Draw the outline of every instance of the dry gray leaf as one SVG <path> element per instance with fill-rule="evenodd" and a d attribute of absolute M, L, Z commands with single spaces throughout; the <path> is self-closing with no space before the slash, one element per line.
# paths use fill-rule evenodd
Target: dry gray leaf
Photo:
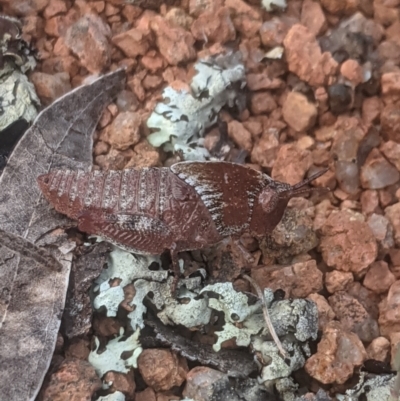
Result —
<path fill-rule="evenodd" d="M 32 253 L 29 258 L 19 255 L 19 249 L 11 250 L 12 242 L 2 247 L 0 236 L 0 361 L 0 393 L 2 398 L 11 401 L 33 400 L 39 390 L 53 353 L 65 300 L 72 257 L 72 252 L 62 253 L 59 247 L 66 239 L 65 235 L 53 234 L 54 229 L 67 222 L 44 201 L 36 184 L 36 177 L 47 172 L 52 168 L 90 169 L 92 157 L 92 134 L 103 109 L 122 88 L 124 77 L 124 71 L 117 71 L 96 80 L 90 85 L 76 89 L 58 100 L 40 114 L 31 128 L 27 131 L 14 150 L 0 179 L 0 229 L 38 246 L 47 245 L 47 248 L 62 265 L 62 270 L 58 272 L 48 270 Z"/>
<path fill-rule="evenodd" d="M 78 250 L 80 253 L 73 263 L 69 286 L 67 299 L 63 316 L 63 332 L 69 338 L 71 338 L 86 334 L 90 330 L 93 311 L 90 299 L 89 290 L 92 285 L 94 279 L 98 277 L 102 270 L 111 247 L 109 243 L 101 242 L 87 247 L 85 246 Z"/>

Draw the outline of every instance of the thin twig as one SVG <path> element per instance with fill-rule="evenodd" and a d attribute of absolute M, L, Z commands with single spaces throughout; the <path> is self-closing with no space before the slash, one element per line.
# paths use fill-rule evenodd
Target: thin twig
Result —
<path fill-rule="evenodd" d="M 253 287 L 262 303 L 262 307 L 264 319 L 271 335 L 278 349 L 283 357 L 286 359 L 287 355 L 283 347 L 281 342 L 278 337 L 272 324 L 268 311 L 267 303 L 263 292 L 256 282 L 252 278 L 247 275 L 242 275 Z"/>

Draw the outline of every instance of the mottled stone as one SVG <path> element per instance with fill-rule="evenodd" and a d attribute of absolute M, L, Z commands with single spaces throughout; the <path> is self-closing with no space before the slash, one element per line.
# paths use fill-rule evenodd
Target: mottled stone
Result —
<path fill-rule="evenodd" d="M 307 296 L 307 298 L 312 300 L 316 303 L 318 311 L 318 327 L 319 331 L 323 331 L 326 325 L 335 318 L 335 314 L 325 297 L 317 293 L 313 293 Z"/>
<path fill-rule="evenodd" d="M 133 28 L 129 30 L 116 35 L 112 38 L 112 42 L 128 57 L 133 58 L 146 54 L 150 46 L 149 36 L 149 32 L 141 29 Z"/>
<path fill-rule="evenodd" d="M 325 384 L 329 384 L 334 383 L 343 384 L 353 375 L 354 369 L 358 368 L 366 360 L 367 356 L 366 352 L 362 343 L 356 334 L 344 330 L 341 324 L 335 320 L 326 325 L 321 341 L 318 345 L 318 351 L 308 359 L 305 365 L 305 369 L 310 376 L 319 381 Z"/>
<path fill-rule="evenodd" d="M 350 109 L 353 103 L 353 88 L 349 85 L 342 83 L 335 83 L 337 84 L 329 85 L 328 90 L 329 108 L 332 113 L 336 115 L 344 113 Z"/>
<path fill-rule="evenodd" d="M 50 0 L 48 5 L 47 6 L 44 10 L 43 15 L 45 19 L 48 19 L 55 16 L 55 15 L 67 12 L 67 5 L 65 1 L 59 0 Z"/>
<path fill-rule="evenodd" d="M 397 101 L 400 100 L 400 72 L 396 71 L 397 72 L 390 72 L 382 74 L 381 79 L 381 90 L 384 97 L 389 99 L 393 101 Z"/>
<path fill-rule="evenodd" d="M 325 285 L 328 291 L 332 294 L 338 291 L 343 291 L 346 287 L 347 285 L 353 281 L 354 281 L 353 274 L 350 272 L 344 272 L 336 270 L 335 270 L 331 272 L 327 272 L 325 275 Z"/>
<path fill-rule="evenodd" d="M 253 7 L 248 4 L 242 0 L 225 0 L 225 6 L 232 10 L 232 14 L 231 15 L 235 29 L 243 35 L 244 37 L 249 38 L 256 36 L 262 24 L 262 20 L 261 11 L 259 8 Z"/>
<path fill-rule="evenodd" d="M 158 49 L 161 54 L 167 61 L 171 65 L 177 65 L 182 62 L 187 62 L 196 58 L 196 52 L 194 46 L 195 41 L 192 34 L 177 26 L 172 25 L 166 20 L 160 16 L 156 16 L 152 20 L 150 25 L 151 29 L 156 35 L 156 41 Z"/>
<path fill-rule="evenodd" d="M 110 150 L 110 146 L 109 144 L 102 141 L 98 141 L 97 140 L 96 145 L 93 146 L 93 155 L 95 156 L 104 155 Z"/>
<path fill-rule="evenodd" d="M 149 143 L 147 140 L 141 140 L 134 148 L 134 154 L 124 168 L 139 167 L 159 167 L 161 163 L 159 151 L 151 145 Z"/>
<path fill-rule="evenodd" d="M 145 390 L 140 392 L 136 393 L 135 397 L 135 401 L 158 401 L 156 397 L 156 395 L 153 389 L 149 387 L 148 386 Z"/>
<path fill-rule="evenodd" d="M 308 261 L 295 263 L 287 267 L 276 266 L 276 269 L 271 269 L 271 266 L 258 266 L 251 270 L 251 276 L 261 288 L 283 289 L 288 297 L 299 298 L 304 298 L 311 294 L 319 291 L 323 288 L 322 277 L 322 273 L 317 267 L 315 260 L 310 260 Z"/>
<path fill-rule="evenodd" d="M 301 16 L 301 23 L 308 28 L 309 31 L 316 36 L 320 35 L 322 33 L 326 30 L 327 26 L 327 21 L 321 6 L 319 2 L 311 0 L 304 0 L 302 5 Z"/>
<path fill-rule="evenodd" d="M 366 190 L 361 193 L 360 201 L 361 203 L 361 208 L 364 215 L 367 215 L 373 213 L 377 211 L 379 207 L 379 201 L 378 192 L 375 190 Z"/>
<path fill-rule="evenodd" d="M 139 7 L 131 4 L 127 4 L 125 3 L 122 9 L 121 15 L 130 23 L 133 24 L 141 14 L 143 10 Z M 101 2 L 104 3 L 104 2 L 105 1 Z"/>
<path fill-rule="evenodd" d="M 109 66 L 111 59 L 111 48 L 109 41 L 111 35 L 111 31 L 109 27 L 101 18 L 94 14 L 86 14 L 66 30 L 65 43 L 73 53 L 77 55 L 81 64 L 91 73 L 100 73 Z"/>
<path fill-rule="evenodd" d="M 400 342 L 400 332 L 392 332 L 394 333 L 390 333 L 390 337 L 391 355 L 391 366 L 394 371 L 398 370 L 399 363 L 398 350 L 399 352 Z"/>
<path fill-rule="evenodd" d="M 388 293 L 387 297 L 385 297 L 379 305 L 379 324 L 381 335 L 387 336 L 391 333 L 396 332 L 400 332 L 400 280 L 396 280 L 391 286 Z"/>
<path fill-rule="evenodd" d="M 400 171 L 400 143 L 395 142 L 391 140 L 388 140 L 390 141 L 385 142 L 381 145 L 380 149 L 383 154 L 388 160 L 391 164 L 395 166 L 398 171 Z"/>
<path fill-rule="evenodd" d="M 394 23 L 399 20 L 399 14 L 398 3 L 394 2 L 390 4 L 392 2 L 378 1 L 374 1 L 373 6 L 374 16 L 375 20 L 384 26 L 388 26 Z"/>
<path fill-rule="evenodd" d="M 81 338 L 76 338 L 69 343 L 67 348 L 65 351 L 65 355 L 67 359 L 71 359 L 75 358 L 76 359 L 87 360 L 88 357 L 90 352 L 90 343 L 88 340 Z"/>
<path fill-rule="evenodd" d="M 340 73 L 355 86 L 356 86 L 363 82 L 363 70 L 359 63 L 355 60 L 351 59 L 347 59 L 349 60 L 344 61 L 341 66 L 340 69 Z"/>
<path fill-rule="evenodd" d="M 264 90 L 279 89 L 285 87 L 285 82 L 279 78 L 275 78 L 271 79 L 264 73 L 249 73 L 246 77 L 247 85 L 250 90 L 255 91 Z"/>
<path fill-rule="evenodd" d="M 139 103 L 137 97 L 131 91 L 127 90 L 122 90 L 118 95 L 116 100 L 116 104 L 120 113 L 122 112 L 135 111 L 139 108 Z"/>
<path fill-rule="evenodd" d="M 400 110 L 398 105 L 392 104 L 388 104 L 383 108 L 380 116 L 381 128 L 382 135 L 385 140 L 391 140 L 400 143 Z"/>
<path fill-rule="evenodd" d="M 114 148 L 120 150 L 125 150 L 132 146 L 136 145 L 140 140 L 140 129 L 141 119 L 138 113 L 128 111 L 119 113 L 109 126 L 105 130 L 104 135 L 101 135 L 101 139 L 112 146 Z"/>
<path fill-rule="evenodd" d="M 185 12 L 185 10 L 181 8 L 177 7 L 173 7 L 165 14 L 165 18 L 172 23 L 181 27 L 186 30 L 190 30 L 190 26 L 191 26 L 193 22 L 193 18 Z"/>
<path fill-rule="evenodd" d="M 251 162 L 255 164 L 259 165 L 263 167 L 270 168 L 274 165 L 279 148 L 279 130 L 269 130 L 264 132 L 254 146 L 251 155 Z"/>
<path fill-rule="evenodd" d="M 360 177 L 362 186 L 369 189 L 381 189 L 394 184 L 399 180 L 400 174 L 398 170 L 391 164 L 385 159 L 379 150 L 375 148 L 370 153 L 361 169 Z"/>
<path fill-rule="evenodd" d="M 60 72 L 68 73 L 69 76 L 72 77 L 76 76 L 78 74 L 80 66 L 78 60 L 74 56 L 71 55 L 67 56 L 63 56 L 51 57 L 43 61 L 42 68 L 42 73 L 53 74 Z"/>
<path fill-rule="evenodd" d="M 362 276 L 366 271 L 368 267 L 376 258 L 378 249 L 376 240 L 368 224 L 355 214 L 347 210 L 335 211 L 331 213 L 322 228 L 321 233 L 321 237 L 320 248 L 322 252 L 322 256 L 326 264 L 341 271 L 352 272 L 358 277 Z M 359 233 L 363 233 L 362 237 Z"/>
<path fill-rule="evenodd" d="M 271 47 L 281 46 L 289 30 L 297 21 L 295 18 L 291 18 L 284 16 L 279 17 L 274 17 L 267 21 L 262 24 L 259 31 L 262 42 L 264 46 L 273 48 Z"/>
<path fill-rule="evenodd" d="M 142 57 L 140 61 L 144 68 L 145 68 L 150 71 L 148 72 L 154 73 L 162 69 L 166 66 L 166 63 L 162 56 L 157 52 L 153 50 L 151 50 Z"/>
<path fill-rule="evenodd" d="M 395 277 L 389 269 L 388 264 L 383 261 L 379 261 L 372 263 L 370 267 L 367 272 L 362 285 L 376 293 L 384 293 L 388 291 L 392 284 L 396 281 Z"/>
<path fill-rule="evenodd" d="M 385 208 L 385 215 L 389 220 L 392 226 L 393 226 L 394 234 L 394 239 L 397 246 L 400 246 L 400 202 L 393 205 L 389 206 Z"/>
<path fill-rule="evenodd" d="M 286 182 L 293 185 L 301 181 L 309 170 L 312 164 L 312 159 L 311 152 L 305 149 L 302 149 L 295 144 L 286 144 L 282 145 L 279 151 L 270 176 L 275 180 Z"/>
<path fill-rule="evenodd" d="M 381 296 L 364 287 L 359 281 L 355 281 L 347 285 L 346 292 L 359 301 L 363 306 L 368 313 L 373 319 L 377 320 L 379 315 L 379 310 L 378 305 L 381 299 Z"/>
<path fill-rule="evenodd" d="M 334 15 L 352 14 L 357 8 L 359 3 L 359 0 L 321 0 L 321 3 L 324 8 L 330 13 Z"/>
<path fill-rule="evenodd" d="M 85 400 L 86 401 L 90 400 L 94 393 L 101 388 L 101 380 L 96 374 L 94 369 L 89 363 L 89 362 L 78 359 L 66 359 L 55 372 L 51 374 L 49 382 L 42 390 L 41 396 L 43 401 Z"/>
<path fill-rule="evenodd" d="M 143 88 L 147 90 L 152 90 L 157 88 L 161 86 L 163 82 L 163 78 L 158 75 L 155 75 L 147 74 L 144 78 L 142 82 Z"/>
<path fill-rule="evenodd" d="M 135 394 L 136 385 L 135 383 L 133 370 L 127 373 L 116 372 L 110 371 L 105 374 L 103 381 L 109 385 L 112 392 L 119 391 L 123 393 L 127 397 L 133 398 Z"/>
<path fill-rule="evenodd" d="M 191 27 L 191 31 L 195 39 L 199 41 L 206 42 L 210 41 L 211 42 L 225 43 L 234 40 L 236 37 L 236 32 L 231 19 L 229 7 L 222 7 L 215 11 L 207 11 L 201 14 L 194 22 Z"/>
<path fill-rule="evenodd" d="M 328 300 L 334 312 L 336 317 L 341 323 L 343 328 L 347 331 L 355 333 L 362 342 L 370 342 L 379 335 L 379 329 L 377 321 L 371 317 L 361 303 L 354 297 L 343 291 L 337 291 L 334 295 L 330 296 Z"/>
<path fill-rule="evenodd" d="M 57 15 L 49 19 L 45 20 L 45 24 L 44 29 L 46 34 L 53 37 L 57 37 L 64 36 L 69 28 L 79 19 L 80 15 L 78 11 L 74 9 L 70 9 L 66 15 Z"/>
<path fill-rule="evenodd" d="M 41 72 L 36 72 L 36 71 L 31 74 L 30 78 L 32 82 L 35 86 L 36 92 L 41 101 L 45 105 L 49 104 L 71 90 L 70 78 L 67 72 L 63 72 L 52 74 L 48 74 Z"/>
<path fill-rule="evenodd" d="M 367 351 L 368 359 L 378 360 L 379 361 L 384 362 L 388 362 L 390 350 L 390 344 L 389 340 L 384 337 L 378 337 L 374 339 L 373 339 L 371 343 L 369 345 L 366 350 Z"/>
<path fill-rule="evenodd" d="M 258 92 L 252 94 L 250 101 L 250 108 L 253 114 L 257 115 L 260 114 L 270 113 L 277 108 L 277 104 L 273 96 L 268 92 Z"/>
<path fill-rule="evenodd" d="M 329 52 L 322 53 L 317 41 L 315 37 L 307 28 L 300 24 L 296 24 L 290 29 L 283 42 L 285 49 L 285 53 L 289 70 L 294 73 L 302 80 L 306 81 L 312 86 L 322 86 L 328 82 L 331 76 L 335 75 L 338 68 L 338 65 Z"/>
<path fill-rule="evenodd" d="M 8 8 L 8 12 L 15 15 L 20 16 L 27 16 L 33 14 L 37 14 L 46 8 L 50 0 L 10 0 L 6 1 Z"/>
<path fill-rule="evenodd" d="M 183 396 L 187 398 L 192 398 L 198 401 L 209 401 L 211 398 L 214 391 L 213 384 L 224 378 L 226 375 L 223 373 L 214 369 L 208 367 L 198 366 L 189 371 L 187 375 L 185 387 L 183 391 Z"/>
<path fill-rule="evenodd" d="M 289 92 L 283 104 L 282 110 L 282 114 L 285 121 L 292 128 L 297 132 L 303 132 L 307 131 L 314 126 L 318 113 L 316 106 L 312 103 L 308 101 L 307 97 L 301 93 L 297 92 Z"/>
<path fill-rule="evenodd" d="M 240 149 L 243 149 L 250 153 L 253 146 L 251 133 L 243 126 L 243 124 L 235 120 L 228 123 L 228 133 L 229 137 L 233 140 Z"/>
<path fill-rule="evenodd" d="M 138 368 L 146 384 L 151 387 L 156 391 L 163 391 L 168 390 L 175 386 L 180 386 L 185 381 L 188 370 L 187 364 L 185 359 L 166 349 L 145 349 L 140 355 L 138 359 Z"/>
<path fill-rule="evenodd" d="M 112 148 L 107 154 L 103 154 L 95 157 L 95 165 L 99 166 L 102 170 L 120 170 L 124 169 L 128 162 L 132 157 L 133 150 L 129 149 L 126 151 L 120 151 L 116 149 Z"/>
<path fill-rule="evenodd" d="M 97 337 L 111 337 L 116 336 L 120 333 L 121 324 L 116 318 L 108 317 L 98 314 L 96 314 L 93 318 L 92 328 Z"/>
<path fill-rule="evenodd" d="M 389 221 L 387 217 L 379 214 L 373 213 L 368 218 L 367 222 L 379 244 L 379 250 L 381 254 L 386 254 L 394 245 L 393 228 Z"/>
<path fill-rule="evenodd" d="M 377 122 L 380 116 L 381 111 L 383 106 L 382 104 L 382 100 L 377 96 L 373 96 L 371 97 L 367 97 L 363 100 L 362 107 L 362 118 L 364 122 L 368 125 L 372 123 Z"/>

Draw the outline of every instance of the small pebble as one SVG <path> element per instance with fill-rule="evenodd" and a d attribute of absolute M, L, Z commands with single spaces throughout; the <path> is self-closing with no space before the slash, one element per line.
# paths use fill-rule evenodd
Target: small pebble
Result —
<path fill-rule="evenodd" d="M 352 103 L 353 91 L 351 87 L 344 84 L 335 84 L 328 87 L 328 94 L 330 111 L 335 114 L 340 114 L 348 111 Z"/>

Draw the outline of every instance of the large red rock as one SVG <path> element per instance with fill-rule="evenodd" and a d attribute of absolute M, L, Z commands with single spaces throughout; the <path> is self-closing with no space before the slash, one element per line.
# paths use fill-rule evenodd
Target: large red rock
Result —
<path fill-rule="evenodd" d="M 276 180 L 288 183 L 292 185 L 296 184 L 302 180 L 312 165 L 312 159 L 311 152 L 306 149 L 301 149 L 295 142 L 290 144 L 285 144 L 281 146 L 279 151 L 271 173 L 271 177 Z"/>
<path fill-rule="evenodd" d="M 201 14 L 194 22 L 191 27 L 191 31 L 195 39 L 199 41 L 206 42 L 210 41 L 211 42 L 225 43 L 234 40 L 236 37 L 236 32 L 231 19 L 229 7 L 222 7 L 215 11 L 207 11 Z"/>
<path fill-rule="evenodd" d="M 312 128 L 315 124 L 318 113 L 317 107 L 307 99 L 307 97 L 301 93 L 297 92 L 289 92 L 283 104 L 282 110 L 282 114 L 285 121 L 289 126 L 297 132 L 305 132 Z"/>
<path fill-rule="evenodd" d="M 167 61 L 171 65 L 178 65 L 179 63 L 191 61 L 196 58 L 196 52 L 194 45 L 195 40 L 192 35 L 192 34 L 186 31 L 181 27 L 173 25 L 159 15 L 153 18 L 150 24 L 151 30 L 155 33 L 157 46 L 161 54 Z"/>
<path fill-rule="evenodd" d="M 41 396 L 42 401 L 60 401 L 71 400 L 87 401 L 91 400 L 95 391 L 99 390 L 102 386 L 101 380 L 97 375 L 94 369 L 89 363 L 89 362 L 78 359 L 66 359 L 57 370 L 50 377 L 50 381 L 49 382 L 42 391 Z"/>
<path fill-rule="evenodd" d="M 357 335 L 343 329 L 342 325 L 336 321 L 332 321 L 326 325 L 321 341 L 318 345 L 318 351 L 308 359 L 305 365 L 305 369 L 308 374 L 315 379 L 325 384 L 330 384 L 334 383 L 343 384 L 353 375 L 355 369 L 362 365 L 367 358 L 367 354 L 363 345 Z"/>
<path fill-rule="evenodd" d="M 304 26 L 296 23 L 289 31 L 283 42 L 285 49 L 285 53 L 289 70 L 308 83 L 312 86 L 322 86 L 328 83 L 332 77 L 336 74 L 338 67 L 338 63 L 334 60 L 329 52 L 322 53 L 319 45 L 314 35 Z"/>
<path fill-rule="evenodd" d="M 374 262 L 377 256 L 378 247 L 374 236 L 368 224 L 360 217 L 347 210 L 332 212 L 321 229 L 321 236 L 320 247 L 324 261 L 329 266 L 345 272 L 353 272 L 358 277 L 362 277 L 365 273 L 369 265 Z M 363 233 L 362 237 L 359 233 Z"/>
<path fill-rule="evenodd" d="M 188 370 L 187 364 L 185 359 L 166 349 L 145 349 L 140 355 L 138 359 L 138 368 L 146 384 L 151 387 L 156 391 L 165 391 L 170 389 L 175 386 L 180 386 L 185 381 Z"/>

